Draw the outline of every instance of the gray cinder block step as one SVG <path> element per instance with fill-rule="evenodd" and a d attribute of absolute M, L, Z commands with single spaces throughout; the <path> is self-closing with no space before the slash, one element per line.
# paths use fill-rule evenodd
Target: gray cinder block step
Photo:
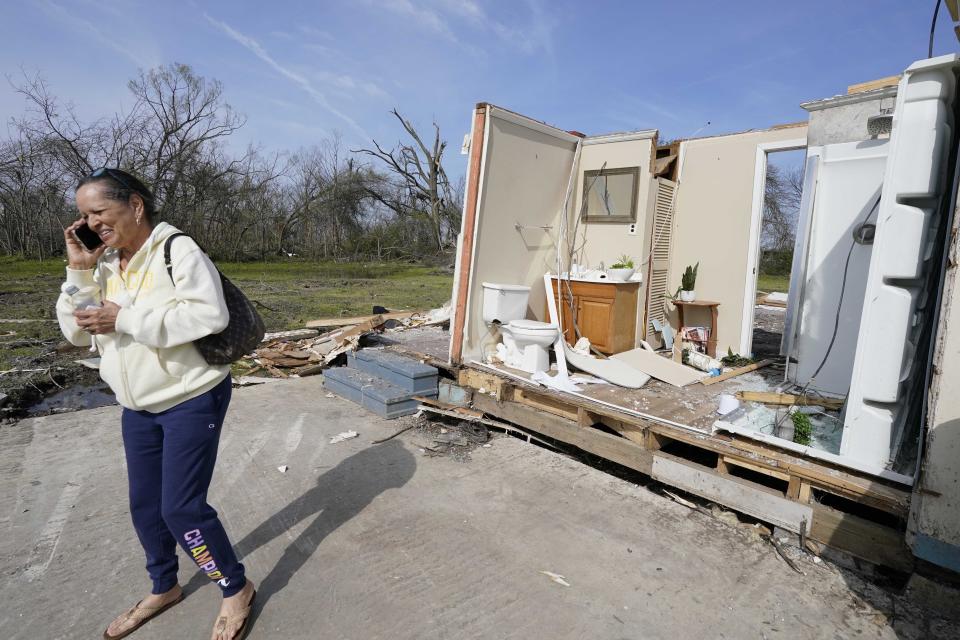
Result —
<path fill-rule="evenodd" d="M 437 392 L 438 376 L 438 370 L 434 367 L 422 363 L 414 359 L 381 349 L 364 349 L 348 355 L 348 366 L 366 372 L 383 379 L 407 391 L 419 394 Z"/>
<path fill-rule="evenodd" d="M 384 418 L 393 418 L 416 413 L 419 402 L 412 397 L 419 394 L 426 397 L 436 397 L 436 391 L 423 393 L 406 390 L 378 377 L 351 367 L 341 367 L 325 370 L 324 375 L 324 386 L 333 392 L 354 402 Z"/>

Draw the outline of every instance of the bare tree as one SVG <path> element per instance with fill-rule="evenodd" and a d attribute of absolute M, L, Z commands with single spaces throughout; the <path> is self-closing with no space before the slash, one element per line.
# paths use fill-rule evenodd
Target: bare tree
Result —
<path fill-rule="evenodd" d="M 0 252 L 40 258 L 62 251 L 62 228 L 76 213 L 70 204 L 76 180 L 99 166 L 121 167 L 141 176 L 156 192 L 159 217 L 193 235 L 215 257 L 243 260 L 299 255 L 316 259 L 377 258 L 409 258 L 446 247 L 458 231 L 464 181 L 451 185 L 441 163 L 445 145 L 435 124 L 432 145 L 427 145 L 409 122 L 393 111 L 412 141 L 388 152 L 374 142 L 376 149 L 362 151 L 383 161 L 391 171 L 380 171 L 359 162 L 355 152 L 344 151 L 337 136 L 291 156 L 264 156 L 254 147 L 235 153 L 224 144 L 245 122 L 223 99 L 221 83 L 197 76 L 188 65 L 173 64 L 142 72 L 128 86 L 135 99 L 130 109 L 84 123 L 69 105 L 59 102 L 40 77 L 25 77 L 17 88 L 29 106 L 23 117 L 12 121 L 7 139 L 0 139 Z"/>
<path fill-rule="evenodd" d="M 767 169 L 764 197 L 762 244 L 764 249 L 779 251 L 792 249 L 795 239 L 796 227 L 802 187 L 802 168 L 784 170 L 780 166 L 770 164 Z"/>
<path fill-rule="evenodd" d="M 399 216 L 420 218 L 429 223 L 435 248 L 438 252 L 444 250 L 446 237 L 444 231 L 449 219 L 459 213 L 453 201 L 450 182 L 442 165 L 442 156 L 447 144 L 441 140 L 439 126 L 434 122 L 434 135 L 432 144 L 428 147 L 411 123 L 404 119 L 395 108 L 391 113 L 398 119 L 414 144 L 402 144 L 391 150 L 385 150 L 376 141 L 372 141 L 375 149 L 362 149 L 358 151 L 379 158 L 398 181 L 398 188 L 385 191 L 371 190 L 371 195 Z"/>

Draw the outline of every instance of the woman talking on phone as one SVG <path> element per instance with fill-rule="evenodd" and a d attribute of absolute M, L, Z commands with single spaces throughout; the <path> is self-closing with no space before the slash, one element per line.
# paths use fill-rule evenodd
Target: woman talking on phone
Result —
<path fill-rule="evenodd" d="M 178 230 L 166 223 L 153 221 L 154 199 L 150 190 L 136 177 L 119 169 L 103 168 L 80 180 L 75 199 L 81 217 L 64 231 L 68 263 L 64 292 L 57 301 L 57 316 L 64 335 L 73 345 L 94 346 L 101 356 L 100 373 L 123 407 L 121 425 L 128 472 L 130 510 L 135 530 L 146 556 L 146 570 L 152 582 L 151 592 L 108 625 L 103 637 L 109 640 L 125 637 L 150 619 L 183 600 L 178 580 L 177 544 L 222 591 L 224 598 L 212 632 L 212 640 L 235 640 L 245 634 L 255 592 L 214 509 L 206 501 L 214 466 L 220 433 L 231 395 L 229 365 L 208 365 L 192 341 L 223 330 L 229 319 L 219 274 L 205 253 L 187 236 L 169 244 L 171 272 L 165 263 L 164 244 Z"/>

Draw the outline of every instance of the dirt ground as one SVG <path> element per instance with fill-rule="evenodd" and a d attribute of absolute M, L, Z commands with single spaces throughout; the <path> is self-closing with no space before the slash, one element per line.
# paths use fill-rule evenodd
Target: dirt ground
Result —
<path fill-rule="evenodd" d="M 761 305 L 755 307 L 753 341 L 753 353 L 755 359 L 774 358 L 779 357 L 785 318 L 786 310 L 781 308 Z"/>

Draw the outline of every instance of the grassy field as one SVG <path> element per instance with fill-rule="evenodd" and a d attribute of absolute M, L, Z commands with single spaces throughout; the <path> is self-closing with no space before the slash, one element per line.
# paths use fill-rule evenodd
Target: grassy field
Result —
<path fill-rule="evenodd" d="M 789 289 L 789 276 L 771 275 L 761 273 L 758 277 L 757 289 L 768 293 L 773 292 L 780 292 L 787 293 Z"/>
<path fill-rule="evenodd" d="M 218 263 L 221 270 L 255 302 L 269 331 L 301 328 L 308 320 L 326 317 L 370 314 L 375 304 L 393 310 L 423 310 L 438 307 L 451 298 L 452 274 L 439 268 L 398 263 L 332 263 L 278 262 L 274 263 Z M 0 257 L 0 370 L 60 367 L 67 367 L 64 379 L 56 382 L 71 384 L 70 370 L 81 368 L 72 361 L 85 355 L 79 353 L 56 354 L 55 348 L 62 338 L 55 320 L 54 305 L 64 278 L 65 263 L 61 260 L 31 261 Z M 0 393 L 10 392 L 19 386 L 56 386 L 47 381 L 50 373 L 34 373 L 26 376 L 0 375 Z M 29 323 L 2 322 L 3 320 L 37 320 Z"/>

